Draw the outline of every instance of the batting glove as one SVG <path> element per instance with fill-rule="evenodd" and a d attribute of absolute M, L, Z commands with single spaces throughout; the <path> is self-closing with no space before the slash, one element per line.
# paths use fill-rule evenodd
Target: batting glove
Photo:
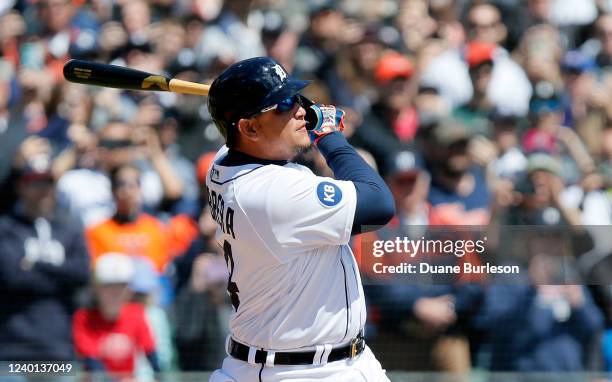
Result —
<path fill-rule="evenodd" d="M 316 104 L 306 99 L 306 112 L 307 129 L 312 142 L 317 143 L 319 139 L 326 135 L 336 131 L 343 131 L 344 127 L 344 123 L 343 119 L 345 114 L 343 110 L 337 108 L 331 105 L 326 105 Z"/>

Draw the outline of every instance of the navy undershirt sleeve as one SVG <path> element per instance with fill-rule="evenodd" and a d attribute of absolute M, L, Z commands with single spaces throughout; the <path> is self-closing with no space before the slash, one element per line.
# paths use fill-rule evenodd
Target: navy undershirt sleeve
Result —
<path fill-rule="evenodd" d="M 395 207 L 393 197 L 387 185 L 377 172 L 371 168 L 346 140 L 340 132 L 335 132 L 318 139 L 317 147 L 325 158 L 329 166 L 333 171 L 336 179 L 352 181 L 356 187 L 357 201 L 352 230 L 352 234 L 356 234 L 375 230 L 386 224 L 395 214 Z"/>

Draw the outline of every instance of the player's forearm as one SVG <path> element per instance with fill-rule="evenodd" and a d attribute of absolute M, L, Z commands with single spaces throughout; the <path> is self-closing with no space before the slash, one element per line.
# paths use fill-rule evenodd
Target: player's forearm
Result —
<path fill-rule="evenodd" d="M 346 140 L 341 133 L 337 132 L 327 135 L 318 140 L 317 146 L 329 165 L 337 179 L 351 181 L 355 184 L 357 195 L 357 202 L 352 232 L 353 234 L 375 230 L 377 226 L 384 225 L 395 215 L 395 209 L 393 197 L 385 182 L 375 170 L 371 168 Z"/>

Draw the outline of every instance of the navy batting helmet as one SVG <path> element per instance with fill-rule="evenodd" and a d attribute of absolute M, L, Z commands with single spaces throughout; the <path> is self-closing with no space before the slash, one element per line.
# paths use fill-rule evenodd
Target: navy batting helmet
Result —
<path fill-rule="evenodd" d="M 289 76 L 286 71 L 278 62 L 268 57 L 255 57 L 235 63 L 222 72 L 212 83 L 208 96 L 208 108 L 217 127 L 225 139 L 228 146 L 233 146 L 235 126 L 240 118 L 249 118 L 282 101 L 296 94 L 311 82 L 298 80 Z"/>

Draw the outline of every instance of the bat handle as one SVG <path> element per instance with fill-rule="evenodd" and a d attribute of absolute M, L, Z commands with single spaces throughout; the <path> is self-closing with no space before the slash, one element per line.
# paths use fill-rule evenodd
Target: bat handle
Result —
<path fill-rule="evenodd" d="M 200 84 L 192 82 L 176 79 L 171 79 L 169 82 L 170 91 L 178 93 L 189 94 L 200 95 L 207 96 L 211 85 Z"/>

